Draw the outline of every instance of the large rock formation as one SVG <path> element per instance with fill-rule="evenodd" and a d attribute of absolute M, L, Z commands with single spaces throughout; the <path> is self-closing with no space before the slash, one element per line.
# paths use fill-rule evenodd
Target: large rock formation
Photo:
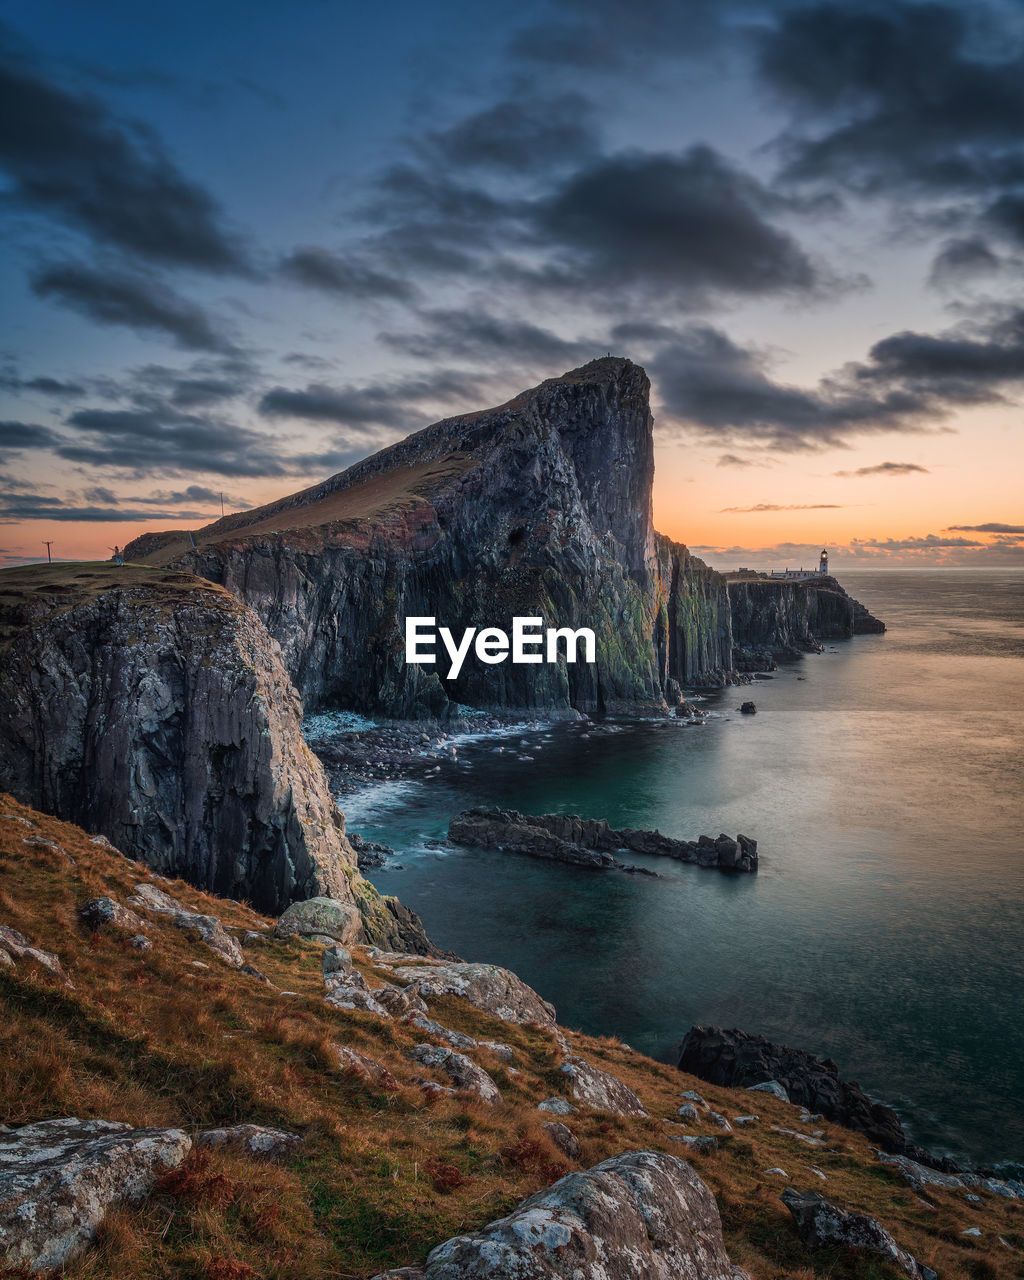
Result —
<path fill-rule="evenodd" d="M 276 645 L 253 612 L 221 588 L 189 576 L 81 565 L 55 567 L 49 578 L 33 565 L 0 574 L 0 622 L 6 634 L 0 665 L 0 787 L 26 803 L 93 830 L 161 873 L 179 876 L 223 896 L 248 899 L 263 910 L 277 912 L 295 900 L 321 893 L 352 901 L 350 879 L 356 861 L 319 764 L 301 737 L 299 702 Z"/>
<path fill-rule="evenodd" d="M 25 1268 L 32 1272 L 55 1271 L 86 1248 L 112 1206 L 139 1204 L 161 1175 L 182 1164 L 192 1147 L 191 1139 L 180 1129 L 135 1128 L 123 1123 L 72 1118 L 48 1120 L 16 1129 L 0 1129 L 0 1268 Z"/>
<path fill-rule="evenodd" d="M 721 684 L 732 667 L 729 603 L 723 579 L 678 545 L 656 535 L 652 523 L 653 440 L 645 371 L 624 359 L 606 358 L 540 385 L 498 408 L 441 421 L 313 488 L 257 510 L 227 517 L 194 535 L 146 535 L 125 550 L 128 557 L 186 567 L 225 586 L 255 608 L 279 643 L 308 711 L 324 704 L 406 716 L 444 713 L 451 702 L 553 713 L 598 712 L 662 701 L 667 682 Z M 516 615 L 542 618 L 546 626 L 594 628 L 598 662 L 484 665 L 471 658 L 456 679 L 447 679 L 448 664 L 406 666 L 403 623 L 407 616 L 430 616 L 459 636 L 466 627 L 510 627 Z"/>
<path fill-rule="evenodd" d="M 562 814 L 529 815 L 497 807 L 482 807 L 464 811 L 451 819 L 449 826 L 449 840 L 469 846 L 498 849 L 595 869 L 609 869 L 620 865 L 612 856 L 613 852 L 629 851 L 733 871 L 751 872 L 758 869 L 757 841 L 742 835 L 734 839 L 723 833 L 714 839 L 703 834 L 697 841 L 679 840 L 656 831 L 611 828 L 606 820 Z"/>
<path fill-rule="evenodd" d="M 611 1158 L 588 1170 L 572 1173 L 518 1205 L 512 1213 L 477 1232 L 449 1239 L 430 1253 L 423 1269 L 405 1268 L 378 1276 L 375 1280 L 493 1280 L 551 1280 L 586 1276 L 590 1280 L 738 1280 L 746 1274 L 731 1264 L 725 1249 L 719 1212 L 714 1196 L 684 1159 L 650 1151 L 635 1151 Z"/>
<path fill-rule="evenodd" d="M 789 1100 L 840 1124 L 864 1133 L 887 1152 L 903 1154 L 929 1165 L 944 1163 L 911 1142 L 893 1108 L 871 1100 L 855 1082 L 842 1080 L 835 1061 L 819 1058 L 809 1052 L 769 1042 L 765 1037 L 735 1029 L 695 1026 L 688 1032 L 680 1048 L 679 1069 L 716 1085 L 749 1087 L 773 1082 L 781 1086 Z"/>
<path fill-rule="evenodd" d="M 794 658 L 820 649 L 822 641 L 884 632 L 886 627 L 859 602 L 850 597 L 834 577 L 829 576 L 801 581 L 785 581 L 748 575 L 728 577 L 728 593 L 731 614 L 734 664 L 738 670 L 761 670 L 777 661 Z"/>

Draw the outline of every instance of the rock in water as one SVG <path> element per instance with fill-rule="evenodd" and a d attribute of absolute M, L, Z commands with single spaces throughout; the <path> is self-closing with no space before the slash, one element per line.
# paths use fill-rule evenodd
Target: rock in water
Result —
<path fill-rule="evenodd" d="M 713 1195 L 686 1161 L 668 1154 L 640 1151 L 614 1157 L 584 1172 L 572 1172 L 545 1190 L 523 1201 L 507 1216 L 472 1234 L 453 1238 L 432 1251 L 422 1271 L 403 1269 L 374 1278 L 402 1277 L 427 1280 L 555 1280 L 584 1276 L 588 1280 L 733 1280 L 745 1275 L 732 1265 L 725 1250 L 718 1208 Z"/>
<path fill-rule="evenodd" d="M 936 1280 L 936 1273 L 918 1262 L 910 1253 L 899 1246 L 889 1232 L 876 1220 L 866 1215 L 846 1209 L 824 1199 L 816 1192 L 799 1192 L 793 1188 L 786 1188 L 781 1197 L 793 1216 L 802 1241 L 810 1249 L 837 1246 L 878 1253 L 914 1280 Z"/>
<path fill-rule="evenodd" d="M 842 1080 L 836 1062 L 771 1042 L 764 1037 L 734 1029 L 694 1026 L 681 1044 L 678 1068 L 720 1087 L 764 1085 L 764 1090 L 791 1101 L 844 1126 L 864 1133 L 886 1151 L 905 1155 L 929 1165 L 943 1162 L 910 1142 L 895 1112 L 884 1104 L 872 1102 L 857 1083 Z"/>
<path fill-rule="evenodd" d="M 715 840 L 703 835 L 698 841 L 679 840 L 656 831 L 611 828 L 605 819 L 586 818 L 573 814 L 527 814 L 494 806 L 465 810 L 451 819 L 449 826 L 449 840 L 474 847 L 498 849 L 595 869 L 641 870 L 622 866 L 612 855 L 626 851 L 651 855 L 733 871 L 756 871 L 758 866 L 757 841 L 741 835 L 735 840 L 723 833 Z"/>
<path fill-rule="evenodd" d="M 110 1207 L 140 1202 L 161 1174 L 180 1165 L 191 1150 L 191 1139 L 180 1129 L 133 1128 L 125 1123 L 69 1118 L 45 1121 L 0 1133 L 0 1265 L 13 1268 L 20 1266 L 42 1271 L 59 1268 L 89 1245 Z"/>

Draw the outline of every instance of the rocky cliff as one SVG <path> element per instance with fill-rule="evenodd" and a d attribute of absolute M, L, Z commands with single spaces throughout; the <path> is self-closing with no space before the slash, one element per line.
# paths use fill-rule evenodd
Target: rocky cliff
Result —
<path fill-rule="evenodd" d="M 356 863 L 319 765 L 301 737 L 299 703 L 276 646 L 254 613 L 220 588 L 189 576 L 78 565 L 49 571 L 29 566 L 0 574 L 0 618 L 6 633 L 0 677 L 0 786 L 24 801 L 100 832 L 158 871 L 185 876 L 193 884 L 277 911 L 295 899 L 323 893 L 350 899 L 349 874 Z"/>
<path fill-rule="evenodd" d="M 885 632 L 885 624 L 875 618 L 831 576 L 800 582 L 790 582 L 750 576 L 730 576 L 727 585 L 731 616 L 734 666 L 740 671 L 759 670 L 778 661 L 819 650 L 822 641 Z"/>
<path fill-rule="evenodd" d="M 255 608 L 279 643 L 308 711 L 325 704 L 403 716 L 440 715 L 453 703 L 569 714 L 661 703 L 669 682 L 723 683 L 732 665 L 729 610 L 724 581 L 680 546 L 656 535 L 652 524 L 653 439 L 647 374 L 627 360 L 608 357 L 546 382 L 498 408 L 439 422 L 313 488 L 258 510 L 220 520 L 194 536 L 194 548 L 183 534 L 148 535 L 125 550 L 129 558 L 179 565 L 223 585 Z M 597 663 L 484 666 L 473 660 L 451 681 L 444 667 L 406 666 L 402 624 L 406 616 L 432 616 L 459 635 L 465 627 L 497 626 L 509 632 L 515 615 L 541 617 L 547 626 L 593 627 L 597 636 Z"/>
<path fill-rule="evenodd" d="M 109 565 L 72 565 L 20 567 L 0 573 L 0 786 L 25 802 L 96 831 L 160 873 L 182 876 L 194 885 L 277 912 L 296 900 L 326 894 L 359 907 L 366 937 L 381 943 L 430 950 L 417 919 L 393 900 L 381 897 L 356 871 L 356 860 L 320 765 L 301 735 L 299 700 L 281 660 L 280 650 L 253 612 L 221 588 L 192 576 Z"/>

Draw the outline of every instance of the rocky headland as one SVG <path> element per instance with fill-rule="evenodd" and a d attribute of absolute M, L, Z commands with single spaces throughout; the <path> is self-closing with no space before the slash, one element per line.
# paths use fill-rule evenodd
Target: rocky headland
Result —
<path fill-rule="evenodd" d="M 680 545 L 656 533 L 652 520 L 653 430 L 647 374 L 629 361 L 609 356 L 547 381 L 494 409 L 447 419 L 403 440 L 319 485 L 256 510 L 226 517 L 199 531 L 147 534 L 125 549 L 129 559 L 191 571 L 223 586 L 255 609 L 277 642 L 307 712 L 335 706 L 401 719 L 457 716 L 461 706 L 548 716 L 596 715 L 679 704 L 685 687 L 718 686 L 736 677 L 735 650 L 747 668 L 756 649 L 811 649 L 818 625 L 826 638 L 840 634 L 839 613 L 854 606 L 836 582 L 826 591 L 771 588 L 776 617 L 769 627 L 759 606 Z M 597 642 L 597 662 L 490 666 L 470 661 L 450 680 L 443 667 L 404 663 L 403 618 L 433 616 L 457 634 L 470 627 L 510 628 L 513 616 L 539 616 L 546 626 L 593 628 Z"/>

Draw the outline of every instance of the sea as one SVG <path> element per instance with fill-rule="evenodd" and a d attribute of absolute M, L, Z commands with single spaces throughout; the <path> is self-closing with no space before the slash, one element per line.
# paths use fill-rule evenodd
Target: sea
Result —
<path fill-rule="evenodd" d="M 377 783 L 341 801 L 351 829 L 394 846 L 397 855 L 370 878 L 420 914 L 433 941 L 465 958 L 508 965 L 557 1006 L 560 1022 L 590 1033 L 615 1036 L 666 1062 L 692 1024 L 734 1026 L 835 1059 L 844 1075 L 898 1110 L 913 1139 L 926 1147 L 1018 1175 L 1024 1165 L 1024 570 L 837 570 L 844 587 L 887 623 L 887 634 L 836 642 L 749 685 L 702 694 L 703 725 L 659 718 L 523 727 L 454 739 L 431 779 Z M 660 878 L 583 870 L 502 852 L 441 847 L 451 814 L 478 803 L 606 818 L 615 827 L 655 828 L 678 838 L 742 833 L 758 840 L 760 872 L 732 875 L 630 854 L 626 860 L 655 869 Z M 745 699 L 756 701 L 755 716 L 738 712 Z"/>

